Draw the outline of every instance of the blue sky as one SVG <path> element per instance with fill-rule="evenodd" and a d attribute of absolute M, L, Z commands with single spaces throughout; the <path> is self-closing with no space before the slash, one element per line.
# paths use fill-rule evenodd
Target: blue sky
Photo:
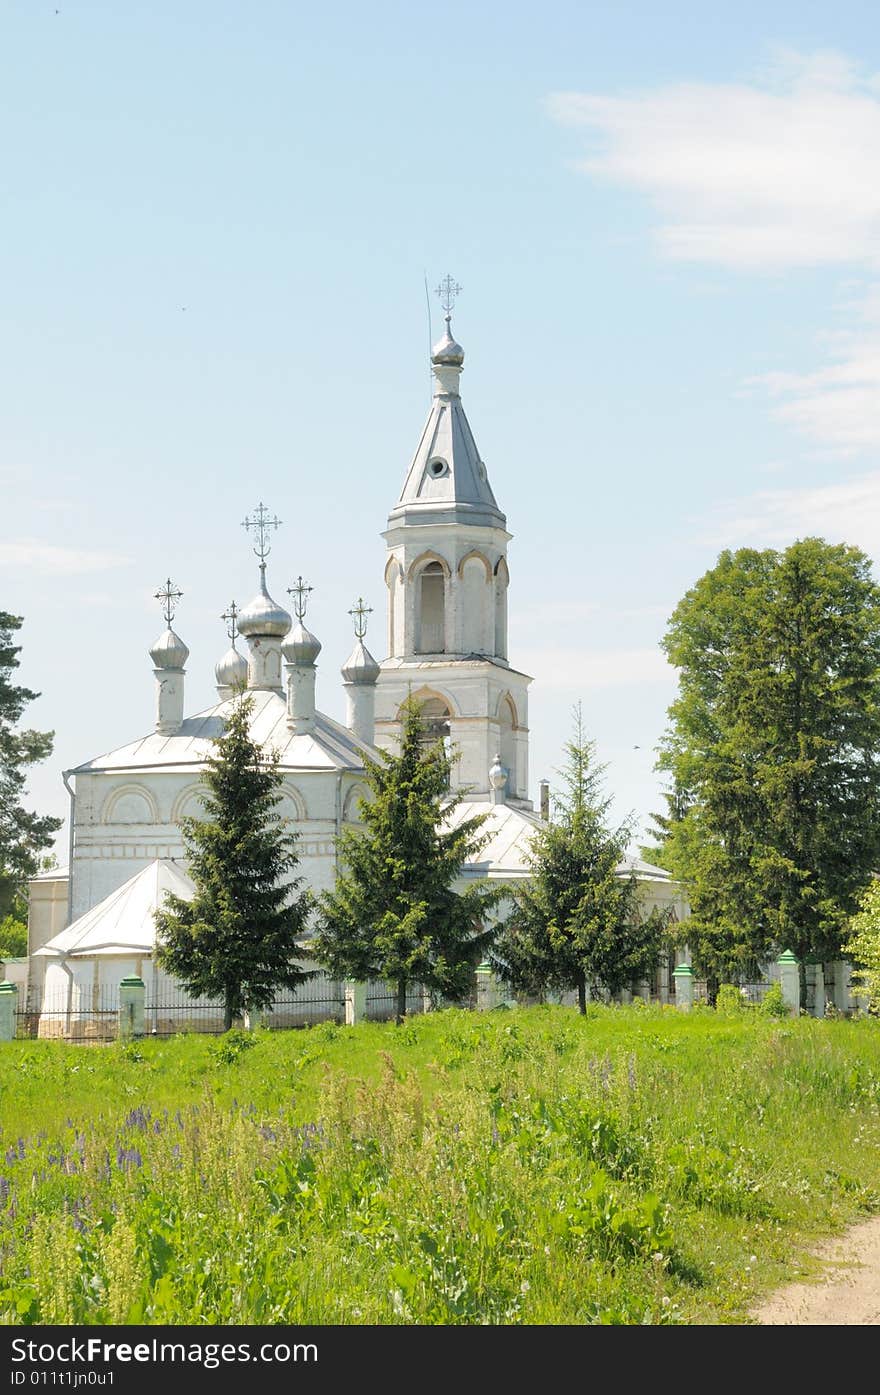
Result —
<path fill-rule="evenodd" d="M 339 669 L 352 645 L 348 608 L 360 593 L 376 608 L 367 643 L 384 656 L 383 530 L 428 411 L 424 274 L 432 288 L 448 270 L 463 286 L 453 325 L 467 352 L 462 399 L 511 531 L 511 661 L 533 674 L 531 789 L 560 766 L 572 705 L 580 699 L 621 818 L 631 810 L 642 825 L 661 802 L 653 755 L 675 687 L 658 646 L 675 603 L 726 546 L 775 545 L 814 533 L 880 553 L 880 24 L 871 4 L 569 4 L 325 5 L 7 0 L 0 5 L 0 607 L 24 615 L 21 680 L 42 691 L 27 720 L 56 732 L 56 754 L 31 779 L 32 802 L 63 815 L 61 770 L 144 733 L 153 721 L 153 677 L 147 649 L 162 627 L 153 591 L 170 574 L 184 592 L 175 627 L 188 644 L 187 710 L 210 705 L 227 601 L 250 599 L 257 576 L 241 520 L 261 498 L 282 518 L 268 577 L 278 599 L 300 572 L 314 585 L 309 622 L 322 641 L 317 701 L 332 716 L 345 714 Z"/>

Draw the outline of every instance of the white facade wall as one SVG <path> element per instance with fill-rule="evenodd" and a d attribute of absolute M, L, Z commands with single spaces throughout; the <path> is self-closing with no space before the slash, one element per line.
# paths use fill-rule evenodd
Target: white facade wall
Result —
<path fill-rule="evenodd" d="M 178 820 L 185 815 L 202 815 L 200 768 L 79 773 L 76 778 L 75 832 L 74 838 L 72 920 L 80 917 L 157 857 L 183 859 L 185 852 Z M 356 818 L 351 792 L 363 783 L 357 772 L 295 771 L 285 772 L 280 810 L 299 834 L 300 874 L 315 892 L 330 888 L 335 880 L 335 839 L 338 825 Z"/>

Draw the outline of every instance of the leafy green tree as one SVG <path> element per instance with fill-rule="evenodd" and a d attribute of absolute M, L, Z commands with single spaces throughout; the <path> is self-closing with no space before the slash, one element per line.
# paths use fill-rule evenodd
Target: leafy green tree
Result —
<path fill-rule="evenodd" d="M 880 1015 L 880 881 L 872 879 L 859 898 L 858 910 L 851 920 L 845 947 L 854 962 L 856 970 L 852 982 L 866 995 L 871 1012 Z"/>
<path fill-rule="evenodd" d="M 427 745 L 418 703 L 410 700 L 403 708 L 399 752 L 383 752 L 379 761 L 365 760 L 366 780 L 372 797 L 361 804 L 363 827 L 344 829 L 338 841 L 340 869 L 334 888 L 321 897 L 318 929 L 310 948 L 332 975 L 357 980 L 381 979 L 396 985 L 396 1023 L 404 1019 L 408 986 L 419 982 L 434 994 L 458 1001 L 469 992 L 474 966 L 481 960 L 492 933 L 484 919 L 501 894 L 482 880 L 455 889 L 465 865 L 486 842 L 478 832 L 487 815 L 481 813 L 453 824 L 449 819 L 462 797 L 449 792 L 450 757 L 441 741 Z"/>
<path fill-rule="evenodd" d="M 635 876 L 619 871 L 629 843 L 631 821 L 609 827 L 608 816 L 611 800 L 602 794 L 604 768 L 595 762 L 595 744 L 585 737 L 580 706 L 575 709 L 574 736 L 565 746 L 567 761 L 561 773 L 566 791 L 554 798 L 555 820 L 540 829 L 533 840 L 530 879 L 516 890 L 514 907 L 492 950 L 493 965 L 515 991 L 542 996 L 549 990 L 577 990 L 580 1013 L 585 1014 L 588 984 L 612 994 L 651 974 L 662 954 L 665 919 L 658 911 L 643 912 Z"/>
<path fill-rule="evenodd" d="M 37 698 L 39 694 L 11 682 L 21 648 L 13 644 L 13 637 L 23 623 L 22 618 L 0 611 L 0 918 L 13 913 L 20 919 L 26 915 L 27 880 L 39 870 L 41 853 L 48 847 L 63 821 L 55 817 L 33 814 L 23 806 L 27 768 L 46 759 L 52 753 L 54 733 L 17 728 L 26 704 Z"/>
<path fill-rule="evenodd" d="M 157 962 L 195 995 L 223 997 L 226 1031 L 244 1012 L 270 1005 L 279 987 L 295 988 L 311 975 L 296 963 L 299 939 L 305 930 L 312 903 L 308 890 L 299 891 L 303 878 L 291 876 L 298 863 L 296 839 L 276 810 L 282 777 L 277 768 L 277 755 L 267 757 L 249 735 L 249 721 L 254 701 L 244 696 L 236 701 L 203 774 L 205 819 L 181 819 L 189 873 L 196 887 L 192 902 L 169 894 L 165 908 L 155 914 L 158 933 Z"/>
<path fill-rule="evenodd" d="M 693 801 L 682 819 L 671 824 L 667 845 L 670 867 L 683 880 L 693 912 L 686 931 L 694 960 L 714 983 L 751 971 L 775 949 L 791 949 L 802 963 L 802 994 L 807 959 L 835 959 L 858 895 L 880 855 L 880 590 L 871 575 L 869 558 L 856 548 L 807 537 L 782 551 L 726 551 L 678 604 L 663 642 L 668 658 L 679 669 L 679 689 L 658 761 L 677 788 L 689 791 Z"/>
<path fill-rule="evenodd" d="M 0 922 L 0 959 L 22 957 L 27 955 L 27 943 L 28 937 L 27 924 L 11 915 L 7 915 Z"/>

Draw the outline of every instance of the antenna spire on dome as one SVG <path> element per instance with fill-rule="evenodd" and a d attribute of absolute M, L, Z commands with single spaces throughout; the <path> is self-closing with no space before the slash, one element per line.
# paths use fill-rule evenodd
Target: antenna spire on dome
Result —
<path fill-rule="evenodd" d="M 354 606 L 348 612 L 353 619 L 355 633 L 357 638 L 362 641 L 365 636 L 367 628 L 367 617 L 373 613 L 373 608 L 365 605 L 362 597 L 358 597 L 358 599 Z"/>
<path fill-rule="evenodd" d="M 154 594 L 154 598 L 161 601 L 163 614 L 169 629 L 175 613 L 177 602 L 182 598 L 183 592 L 176 587 L 169 577 L 160 589 Z"/>

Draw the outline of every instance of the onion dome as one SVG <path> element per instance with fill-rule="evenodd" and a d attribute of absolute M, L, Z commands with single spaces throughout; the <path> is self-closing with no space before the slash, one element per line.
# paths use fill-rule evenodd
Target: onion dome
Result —
<path fill-rule="evenodd" d="M 244 656 L 232 644 L 217 664 L 215 668 L 215 677 L 218 688 L 230 688 L 247 683 L 248 673 L 248 663 Z"/>
<path fill-rule="evenodd" d="M 265 582 L 265 563 L 261 567 L 260 593 L 239 613 L 237 623 L 238 633 L 245 636 L 270 637 L 285 637 L 291 629 L 292 619 L 289 613 L 275 602 L 268 593 Z"/>
<path fill-rule="evenodd" d="M 286 662 L 292 665 L 301 666 L 314 664 L 322 648 L 320 641 L 305 626 L 301 620 L 297 620 L 286 642 L 282 647 L 282 653 Z"/>
<path fill-rule="evenodd" d="M 446 329 L 442 338 L 432 349 L 431 361 L 436 366 L 447 366 L 462 367 L 464 359 L 464 350 L 454 339 L 451 334 L 449 320 L 447 320 Z"/>
<path fill-rule="evenodd" d="M 166 670 L 182 670 L 189 655 L 189 651 L 183 640 L 171 629 L 170 622 L 167 628 L 151 648 L 149 652 L 155 668 Z"/>
<path fill-rule="evenodd" d="M 362 685 L 375 684 L 381 671 L 379 666 L 359 637 L 352 652 L 341 671 L 342 676 L 345 683 Z"/>

